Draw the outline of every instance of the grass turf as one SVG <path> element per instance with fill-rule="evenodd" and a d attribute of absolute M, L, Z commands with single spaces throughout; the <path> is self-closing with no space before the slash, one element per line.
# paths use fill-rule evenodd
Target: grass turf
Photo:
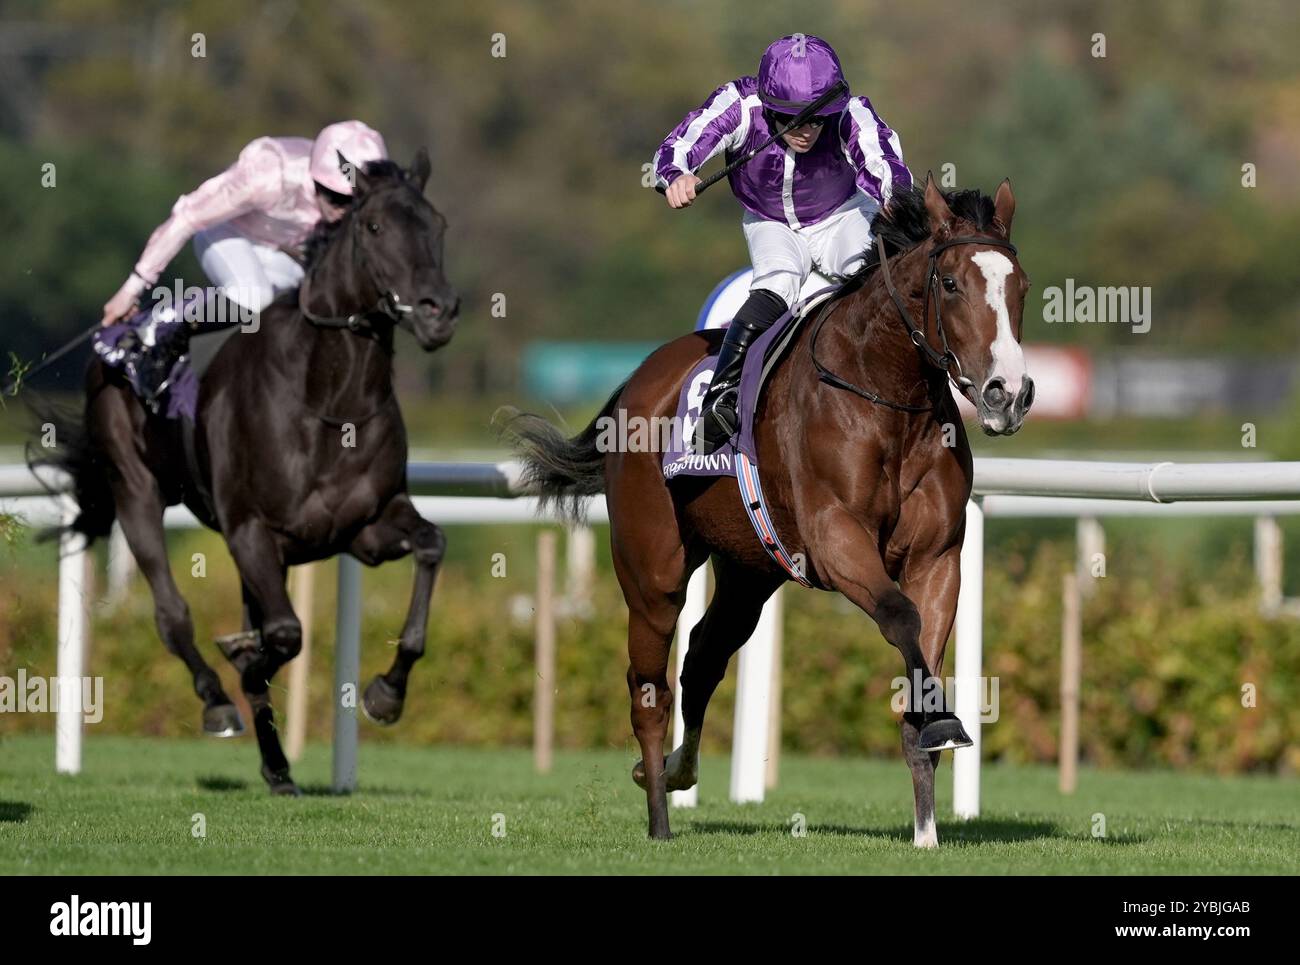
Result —
<path fill-rule="evenodd" d="M 294 772 L 307 793 L 300 799 L 272 798 L 258 777 L 252 743 L 108 737 L 87 738 L 81 776 L 55 776 L 51 736 L 19 736 L 0 741 L 0 874 L 275 874 L 564 873 L 1188 874 L 1300 872 L 1300 819 L 1295 808 L 1300 782 L 1292 778 L 1083 771 L 1075 796 L 1059 796 L 1050 767 L 986 766 L 982 818 L 965 824 L 951 819 L 951 755 L 945 755 L 939 779 L 939 851 L 921 852 L 911 847 L 911 784 L 901 760 L 783 758 L 780 786 L 760 806 L 727 803 L 728 759 L 708 756 L 702 762 L 702 804 L 696 810 L 671 810 L 676 839 L 661 844 L 646 840 L 644 797 L 627 776 L 636 754 L 619 750 L 559 753 L 551 775 L 535 776 L 528 750 L 362 746 L 359 793 L 341 797 L 328 794 L 329 748 L 312 745 Z M 807 835 L 792 834 L 796 813 L 806 817 Z M 1105 815 L 1105 837 L 1092 836 L 1096 814 Z M 206 837 L 193 836 L 197 813 L 206 821 Z"/>

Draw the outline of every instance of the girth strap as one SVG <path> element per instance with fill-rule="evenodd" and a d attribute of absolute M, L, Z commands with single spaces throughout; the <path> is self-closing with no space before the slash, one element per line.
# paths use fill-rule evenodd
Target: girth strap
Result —
<path fill-rule="evenodd" d="M 735 470 L 743 504 L 764 549 L 772 560 L 792 579 L 806 587 L 812 586 L 804 571 L 806 567 L 797 565 L 784 546 L 770 517 L 763 494 L 757 466 L 750 462 L 744 452 L 737 450 L 735 457 Z"/>

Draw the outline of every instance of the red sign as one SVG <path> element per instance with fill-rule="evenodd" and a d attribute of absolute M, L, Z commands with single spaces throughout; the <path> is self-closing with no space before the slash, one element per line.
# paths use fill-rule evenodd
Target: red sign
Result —
<path fill-rule="evenodd" d="M 1023 346 L 1028 375 L 1033 379 L 1035 395 L 1030 417 L 1036 419 L 1057 419 L 1066 420 L 1084 418 L 1090 403 L 1092 380 L 1092 363 L 1089 355 L 1084 349 L 1056 346 Z M 975 414 L 974 406 L 953 388 L 954 395 L 958 398 L 963 418 L 972 418 Z"/>

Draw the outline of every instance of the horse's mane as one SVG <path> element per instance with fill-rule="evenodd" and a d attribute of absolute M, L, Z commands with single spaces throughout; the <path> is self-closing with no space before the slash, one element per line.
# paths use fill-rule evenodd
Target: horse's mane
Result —
<path fill-rule="evenodd" d="M 323 255 L 334 236 L 346 221 L 346 217 L 333 222 L 321 219 L 303 243 L 303 262 L 305 270 L 310 270 Z M 374 185 L 371 190 L 376 190 L 387 182 L 398 183 L 405 183 L 406 177 L 404 169 L 398 164 L 390 160 L 369 161 L 364 167 L 365 175 Z"/>
<path fill-rule="evenodd" d="M 874 242 L 875 235 L 882 238 L 890 258 L 910 250 L 930 237 L 931 231 L 925 200 L 924 186 L 913 185 L 910 189 L 893 193 L 887 210 L 883 209 L 876 214 L 872 221 L 873 242 L 862 267 L 853 275 L 852 279 L 863 279 L 878 267 L 879 257 Z M 991 231 L 995 215 L 994 201 L 976 189 L 966 189 L 942 193 L 955 217 L 969 222 L 980 232 Z"/>

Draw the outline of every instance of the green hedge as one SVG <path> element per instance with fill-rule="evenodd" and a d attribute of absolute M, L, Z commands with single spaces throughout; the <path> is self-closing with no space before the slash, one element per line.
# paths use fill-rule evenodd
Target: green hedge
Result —
<path fill-rule="evenodd" d="M 1081 740 L 1084 759 L 1105 766 L 1170 766 L 1219 771 L 1300 771 L 1300 622 L 1259 615 L 1243 547 L 1237 546 L 1207 579 L 1181 558 L 1146 552 L 1119 537 L 1112 547 L 1108 574 L 1085 604 Z M 532 635 L 526 600 L 535 578 L 532 528 L 451 529 L 452 552 L 436 592 L 429 651 L 414 673 L 405 718 L 387 731 L 366 725 L 365 739 L 425 744 L 525 745 L 531 738 Z M 890 682 L 902 673 L 901 659 L 865 618 L 837 595 L 790 589 L 786 595 L 782 729 L 785 748 L 819 754 L 895 755 L 899 745 Z M 1072 563 L 1072 540 L 1022 537 L 990 541 L 986 581 L 985 672 L 999 678 L 999 721 L 983 731 L 986 754 L 1015 761 L 1052 761 L 1059 723 L 1060 577 Z M 153 626 L 151 601 L 139 582 L 115 611 L 96 601 L 90 671 L 105 678 L 105 717 L 96 732 L 162 735 L 196 734 L 200 709 L 181 663 L 163 652 Z M 560 622 L 557 691 L 557 740 L 565 747 L 632 747 L 625 675 L 625 613 L 607 559 L 602 559 L 595 592 L 595 618 Z M 0 551 L 0 673 L 53 674 L 55 581 L 52 549 L 19 544 Z M 214 535 L 179 535 L 171 540 L 174 570 L 194 612 L 200 641 L 239 628 L 234 568 Z M 365 575 L 362 680 L 387 667 L 409 595 L 410 564 L 396 563 Z M 311 683 L 310 737 L 326 741 L 331 727 L 333 565 L 325 564 L 318 581 Z M 728 678 L 715 698 L 706 732 L 706 748 L 724 752 L 729 745 L 735 684 Z M 52 729 L 48 716 L 2 714 L 0 733 Z M 202 647 L 235 694 L 235 677 L 209 642 Z M 208 576 L 200 581 L 189 575 L 191 553 L 208 553 Z M 506 553 L 507 578 L 491 577 L 492 555 Z M 1242 707 L 1242 685 L 1254 684 L 1258 706 Z"/>

